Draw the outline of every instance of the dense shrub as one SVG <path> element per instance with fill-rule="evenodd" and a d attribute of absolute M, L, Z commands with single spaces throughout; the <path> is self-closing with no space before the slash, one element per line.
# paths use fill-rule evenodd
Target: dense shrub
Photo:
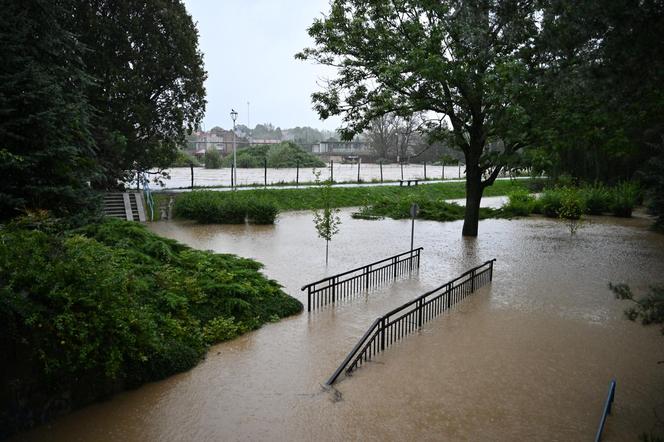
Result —
<path fill-rule="evenodd" d="M 581 189 L 582 194 L 585 201 L 587 213 L 594 215 L 600 215 L 603 213 L 610 212 L 612 196 L 611 191 L 605 186 L 600 183 L 593 184 L 595 185 L 586 186 Z"/>
<path fill-rule="evenodd" d="M 111 220 L 72 232 L 50 233 L 13 226 L 0 229 L 0 352 L 5 359 L 0 374 L 0 436 L 34 425 L 53 416 L 120 390 L 191 368 L 204 354 L 210 344 L 258 327 L 267 321 L 299 312 L 303 305 L 284 293 L 276 282 L 267 279 L 259 273 L 260 263 L 229 255 L 193 250 L 174 241 L 158 237 L 137 223 Z"/>
<path fill-rule="evenodd" d="M 170 167 L 182 167 L 197 166 L 197 167 L 201 165 L 197 158 L 187 152 L 178 149 L 175 160 L 171 163 Z"/>
<path fill-rule="evenodd" d="M 440 221 L 453 221 L 463 219 L 465 214 L 465 208 L 455 203 L 450 203 L 440 199 L 428 198 L 421 195 L 415 198 L 411 195 L 407 195 L 398 199 L 382 197 L 370 205 L 362 207 L 358 212 L 353 214 L 353 218 L 368 219 L 377 219 L 383 217 L 389 217 L 395 219 L 401 219 L 410 218 L 410 208 L 413 203 L 417 203 L 420 208 L 418 218 L 422 219 Z M 499 213 L 494 209 L 486 208 L 480 208 L 480 219 L 490 218 L 495 216 Z"/>
<path fill-rule="evenodd" d="M 249 168 L 260 168 L 265 166 L 265 162 L 267 159 L 267 166 L 275 168 L 294 167 L 299 163 L 299 167 L 324 167 L 325 163 L 315 156 L 310 153 L 305 151 L 295 144 L 291 142 L 283 142 L 278 144 L 264 145 L 256 145 L 241 149 L 236 152 L 236 163 L 238 167 Z M 230 155 L 223 159 L 222 164 L 229 168 L 233 163 L 233 157 Z"/>
<path fill-rule="evenodd" d="M 176 216 L 183 218 L 192 219 L 202 223 L 243 224 L 247 218 L 251 222 L 258 224 L 273 224 L 279 212 L 278 207 L 274 202 L 264 198 L 259 195 L 242 192 L 229 192 L 197 191 L 181 195 L 176 199 L 175 210 Z"/>
<path fill-rule="evenodd" d="M 504 216 L 511 217 L 528 216 L 533 211 L 533 207 L 535 203 L 535 197 L 529 194 L 528 190 L 522 189 L 518 189 L 508 194 L 508 203 L 501 208 Z"/>
<path fill-rule="evenodd" d="M 274 224 L 279 212 L 277 205 L 275 203 L 268 200 L 255 199 L 247 200 L 247 217 L 249 221 L 258 224 Z"/>
<path fill-rule="evenodd" d="M 557 217 L 562 203 L 562 193 L 560 189 L 556 188 L 546 189 L 541 195 L 539 199 L 541 207 L 542 214 L 548 217 Z"/>
<path fill-rule="evenodd" d="M 630 182 L 623 182 L 616 186 L 612 191 L 611 206 L 611 211 L 615 216 L 622 217 L 631 217 L 633 209 L 636 205 L 639 199 L 640 193 L 638 185 Z"/>
<path fill-rule="evenodd" d="M 222 158 L 220 153 L 215 149 L 210 149 L 206 151 L 204 163 L 206 169 L 217 169 L 222 167 Z"/>

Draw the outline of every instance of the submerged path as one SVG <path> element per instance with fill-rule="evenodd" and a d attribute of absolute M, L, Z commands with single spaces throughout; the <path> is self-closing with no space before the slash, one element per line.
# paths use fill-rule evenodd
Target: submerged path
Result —
<path fill-rule="evenodd" d="M 424 246 L 420 272 L 378 291 L 307 314 L 292 317 L 212 348 L 204 362 L 188 372 L 117 395 L 109 401 L 82 409 L 51 424 L 20 436 L 22 440 L 76 441 L 239 440 L 552 440 L 587 440 L 594 436 L 609 379 L 616 376 L 620 386 L 604 436 L 606 440 L 631 440 L 654 425 L 653 407 L 660 405 L 664 374 L 655 361 L 664 359 L 659 331 L 624 320 L 625 303 L 616 300 L 607 288 L 608 281 L 630 283 L 638 292 L 664 275 L 664 237 L 647 231 L 647 221 L 594 218 L 572 238 L 563 223 L 539 217 L 515 221 L 482 220 L 478 239 L 461 238 L 461 222 L 415 221 L 415 246 Z M 410 220 L 363 221 L 350 218 L 350 210 L 343 210 L 341 230 L 330 244 L 330 267 L 324 268 L 324 242 L 316 237 L 310 212 L 282 213 L 274 226 L 199 225 L 188 222 L 160 222 L 149 225 L 152 231 L 199 248 L 251 257 L 265 263 L 264 273 L 282 283 L 287 292 L 306 302 L 300 288 L 305 283 L 403 251 L 409 247 Z M 320 386 L 376 317 L 473 266 L 497 257 L 493 283 L 430 323 L 335 386 L 337 390 L 326 392 Z"/>

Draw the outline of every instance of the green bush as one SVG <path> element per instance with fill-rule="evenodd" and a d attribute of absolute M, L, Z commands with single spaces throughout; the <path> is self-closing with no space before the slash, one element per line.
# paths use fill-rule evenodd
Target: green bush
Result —
<path fill-rule="evenodd" d="M 559 190 L 560 198 L 560 205 L 557 214 L 559 218 L 569 220 L 579 220 L 585 211 L 586 209 L 585 202 L 579 190 L 575 188 L 566 187 Z"/>
<path fill-rule="evenodd" d="M 611 194 L 610 190 L 600 183 L 593 184 L 595 185 L 583 187 L 581 191 L 585 200 L 587 212 L 593 215 L 601 215 L 602 213 L 609 212 L 611 207 L 612 194 Z"/>
<path fill-rule="evenodd" d="M 266 200 L 252 199 L 248 200 L 247 209 L 247 216 L 250 222 L 257 224 L 274 224 L 279 212 L 277 205 L 273 202 Z"/>
<path fill-rule="evenodd" d="M 640 196 L 640 191 L 638 186 L 636 183 L 628 182 L 623 182 L 612 189 L 611 202 L 611 212 L 618 217 L 631 217 L 633 209 L 636 206 Z"/>
<path fill-rule="evenodd" d="M 236 154 L 236 163 L 238 167 L 249 168 L 263 168 L 267 159 L 267 166 L 273 168 L 296 167 L 299 161 L 299 167 L 324 167 L 325 163 L 310 153 L 305 151 L 294 143 L 290 142 L 282 142 L 282 143 L 266 145 L 258 145 L 252 146 L 238 150 Z M 232 166 L 233 160 L 232 155 L 223 159 L 222 164 L 228 167 Z"/>
<path fill-rule="evenodd" d="M 181 195 L 177 198 L 174 209 L 177 217 L 196 220 L 201 223 L 242 224 L 248 218 L 250 222 L 258 224 L 273 224 L 279 212 L 278 206 L 273 202 L 257 194 L 243 192 L 229 192 L 197 191 Z"/>
<path fill-rule="evenodd" d="M 535 198 L 524 189 L 518 189 L 508 194 L 508 203 L 501 208 L 504 216 L 511 217 L 528 216 L 532 212 L 535 202 Z"/>
<path fill-rule="evenodd" d="M 302 311 L 301 303 L 285 294 L 276 283 L 259 274 L 260 264 L 252 260 L 195 250 L 155 235 L 137 223 L 110 220 L 69 232 L 51 233 L 6 225 L 0 232 L 0 352 L 5 358 L 0 376 L 0 436 L 37 424 L 42 420 L 106 396 L 124 388 L 155 380 L 192 367 L 203 357 L 209 345 L 258 327 L 268 321 Z M 52 403 L 63 404 L 54 410 Z"/>
<path fill-rule="evenodd" d="M 171 163 L 170 167 L 182 167 L 197 166 L 197 167 L 201 165 L 197 158 L 187 152 L 182 150 L 178 150 L 176 155 L 176 159 Z"/>
<path fill-rule="evenodd" d="M 562 204 L 562 191 L 558 188 L 553 188 L 544 190 L 539 199 L 541 207 L 542 214 L 548 217 L 558 217 L 559 210 Z"/>
<path fill-rule="evenodd" d="M 220 153 L 215 149 L 207 149 L 205 156 L 204 164 L 206 169 L 218 169 L 222 167 L 222 158 Z"/>

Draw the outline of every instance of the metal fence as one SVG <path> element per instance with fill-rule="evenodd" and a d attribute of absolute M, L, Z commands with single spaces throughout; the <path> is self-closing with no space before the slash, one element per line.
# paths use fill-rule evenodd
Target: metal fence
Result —
<path fill-rule="evenodd" d="M 425 323 L 447 310 L 482 286 L 487 284 L 492 280 L 494 259 L 469 270 L 453 280 L 433 290 L 428 292 L 376 319 L 331 377 L 327 380 L 326 385 L 332 385 L 344 371 L 348 374 L 369 360 L 374 356 L 407 335 L 417 330 Z"/>
<path fill-rule="evenodd" d="M 312 310 L 351 296 L 392 280 L 419 267 L 422 247 L 421 247 L 367 265 L 313 282 L 302 287 L 302 291 L 307 290 L 307 301 L 308 311 Z"/>

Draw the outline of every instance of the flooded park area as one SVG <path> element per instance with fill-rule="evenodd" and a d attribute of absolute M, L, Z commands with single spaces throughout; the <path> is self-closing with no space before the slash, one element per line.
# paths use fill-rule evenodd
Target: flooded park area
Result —
<path fill-rule="evenodd" d="M 321 172 L 320 179 L 325 180 L 331 177 L 337 182 L 358 182 L 358 175 L 362 182 L 375 182 L 388 181 L 423 179 L 459 179 L 465 177 L 465 165 L 445 166 L 426 164 L 355 164 L 332 163 L 323 168 L 302 167 L 298 168 L 237 168 L 237 181 L 239 186 L 264 185 L 271 185 L 289 183 L 312 184 L 316 179 L 315 172 Z M 192 170 L 194 187 L 231 186 L 231 168 L 209 169 L 201 167 L 179 167 L 166 170 L 171 178 L 165 181 L 165 189 L 185 188 L 191 186 L 192 180 Z"/>
<path fill-rule="evenodd" d="M 419 270 L 376 289 L 307 314 L 304 284 L 408 250 L 410 243 L 410 220 L 354 220 L 345 208 L 339 234 L 330 242 L 330 265 L 325 267 L 325 242 L 317 237 L 310 211 L 282 213 L 275 225 L 201 225 L 177 220 L 150 224 L 150 230 L 196 248 L 253 258 L 265 264 L 264 273 L 284 286 L 285 291 L 305 303 L 305 312 L 213 347 L 204 361 L 190 371 L 121 394 L 18 436 L 16 440 L 84 441 L 205 440 L 589 440 L 595 435 L 610 379 L 617 379 L 615 403 L 604 433 L 604 441 L 635 440 L 641 432 L 660 430 L 664 416 L 664 366 L 664 340 L 657 327 L 645 327 L 624 318 L 628 302 L 616 300 L 607 283 L 628 283 L 639 294 L 664 276 L 664 237 L 648 230 L 649 221 L 641 218 L 625 219 L 592 216 L 573 237 L 563 222 L 536 217 L 519 220 L 481 220 L 479 238 L 462 238 L 460 222 L 415 221 L 415 247 L 424 247 Z M 374 319 L 483 262 L 496 258 L 493 281 L 353 373 L 340 379 L 330 390 L 322 386 Z"/>

